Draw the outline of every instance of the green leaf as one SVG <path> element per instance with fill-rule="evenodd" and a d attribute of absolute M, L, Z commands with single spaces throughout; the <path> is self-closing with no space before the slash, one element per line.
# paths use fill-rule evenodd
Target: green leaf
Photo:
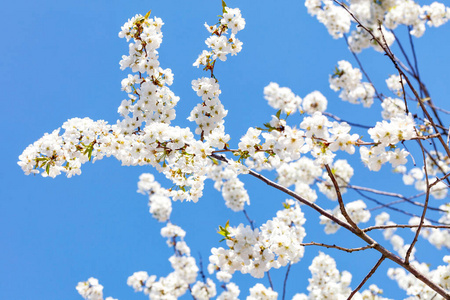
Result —
<path fill-rule="evenodd" d="M 149 10 L 144 17 L 146 19 L 148 19 L 151 13 L 151 10 Z"/>
<path fill-rule="evenodd" d="M 219 230 L 216 232 L 218 233 L 223 236 L 224 236 L 226 240 L 227 239 L 230 233 L 228 230 L 229 226 L 229 220 L 228 220 L 225 225 L 225 227 L 221 227 L 223 226 L 219 225 Z"/>
<path fill-rule="evenodd" d="M 224 0 L 222 0 L 222 6 L 224 15 L 227 11 L 226 10 L 226 8 L 227 6 Z"/>
<path fill-rule="evenodd" d="M 92 157 L 93 146 L 90 146 L 88 152 L 88 156 L 90 162 Z"/>
<path fill-rule="evenodd" d="M 276 116 L 279 120 L 280 119 L 281 111 L 280 109 L 278 112 L 277 110 Z"/>
<path fill-rule="evenodd" d="M 48 175 L 49 175 L 50 165 L 51 164 L 47 163 L 46 168 L 46 170 L 45 170 Z"/>

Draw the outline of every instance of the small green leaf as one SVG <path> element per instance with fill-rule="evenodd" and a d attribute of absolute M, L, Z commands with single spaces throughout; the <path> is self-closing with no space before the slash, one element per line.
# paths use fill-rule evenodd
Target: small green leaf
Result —
<path fill-rule="evenodd" d="M 228 220 L 225 225 L 225 227 L 221 227 L 223 226 L 219 225 L 219 230 L 216 232 L 225 237 L 225 239 L 228 239 L 228 237 L 230 233 L 228 230 L 229 226 L 229 220 Z"/>
<path fill-rule="evenodd" d="M 46 168 L 46 170 L 45 170 L 48 175 L 49 175 L 50 165 L 51 164 L 47 163 Z"/>
<path fill-rule="evenodd" d="M 226 8 L 227 6 L 224 0 L 222 0 L 222 6 L 224 15 L 226 12 L 227 14 Z"/>
<path fill-rule="evenodd" d="M 144 17 L 146 19 L 148 19 L 151 13 L 151 11 L 150 9 Z"/>
<path fill-rule="evenodd" d="M 277 110 L 276 116 L 279 120 L 280 119 L 281 111 L 280 109 L 278 112 Z"/>
<path fill-rule="evenodd" d="M 88 152 L 88 156 L 90 162 L 92 157 L 93 146 L 90 146 Z"/>

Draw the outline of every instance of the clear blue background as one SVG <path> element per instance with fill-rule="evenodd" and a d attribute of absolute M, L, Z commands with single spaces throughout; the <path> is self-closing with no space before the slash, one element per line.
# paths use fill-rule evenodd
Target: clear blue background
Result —
<path fill-rule="evenodd" d="M 163 29 L 164 38 L 160 53 L 161 67 L 173 69 L 176 78 L 172 89 L 180 98 L 175 125 L 192 126 L 186 120 L 192 107 L 200 100 L 191 89 L 191 81 L 207 74 L 191 65 L 206 46 L 204 42 L 208 35 L 203 22 L 215 23 L 221 11 L 220 1 L 85 1 L 24 1 L 7 1 L 0 12 L 3 34 L 0 43 L 0 75 L 3 115 L 1 119 L 2 135 L 0 183 L 0 299 L 81 299 L 75 289 L 77 283 L 96 276 L 104 287 L 104 295 L 122 299 L 146 299 L 142 293 L 134 293 L 125 281 L 133 272 L 143 270 L 159 276 L 166 276 L 171 270 L 168 258 L 172 253 L 159 234 L 161 225 L 148 214 L 147 198 L 135 193 L 139 175 L 144 172 L 156 172 L 150 167 L 121 167 L 119 162 L 111 158 L 83 166 L 82 175 L 69 179 L 62 176 L 52 179 L 24 175 L 16 163 L 24 148 L 47 132 L 59 127 L 70 117 L 88 117 L 115 123 L 118 117 L 117 108 L 126 94 L 120 90 L 120 82 L 129 72 L 120 70 L 118 62 L 128 48 L 126 41 L 116 37 L 122 24 L 137 13 L 145 14 L 149 10 L 165 22 Z M 324 26 L 308 15 L 302 1 L 265 1 L 226 1 L 230 7 L 239 7 L 247 23 L 246 28 L 238 36 L 244 43 L 243 51 L 237 56 L 217 65 L 215 73 L 220 82 L 222 91 L 221 100 L 229 111 L 226 121 L 226 130 L 234 136 L 231 144 L 236 145 L 249 126 L 261 126 L 274 112 L 263 98 L 263 89 L 271 80 L 289 88 L 302 97 L 314 90 L 320 90 L 329 100 L 329 111 L 346 119 L 373 125 L 379 118 L 379 105 L 370 110 L 342 102 L 328 86 L 328 77 L 339 60 L 346 59 L 356 65 L 343 40 L 332 40 Z M 203 198 L 197 203 L 175 203 L 171 221 L 187 230 L 186 240 L 197 260 L 200 254 L 206 269 L 210 247 L 221 246 L 216 230 L 230 218 L 232 226 L 246 221 L 242 214 L 235 214 L 225 208 L 222 198 L 209 181 Z M 448 77 L 449 25 L 438 29 L 429 29 L 416 44 L 422 76 L 438 105 L 447 105 L 450 91 Z M 335 257 L 340 271 L 349 270 L 354 274 L 351 287 L 355 288 L 380 257 L 371 251 L 353 254 L 309 247 L 303 260 L 291 269 L 287 298 L 298 292 L 306 292 L 310 273 L 307 268 L 320 249 Z M 243 176 L 252 204 L 247 210 L 258 225 L 273 217 L 286 196 L 249 177 Z M 370 174 L 355 157 L 355 176 L 351 183 L 413 195 L 414 191 L 401 188 L 401 178 L 391 174 L 387 165 L 381 173 Z M 341 230 L 338 235 L 326 236 L 318 222 L 318 213 L 303 207 L 307 220 L 305 242 L 311 241 L 338 244 L 345 247 L 362 246 L 361 242 Z M 396 72 L 383 55 L 367 49 L 360 57 L 378 88 L 386 92 L 384 78 Z M 405 295 L 394 282 L 386 278 L 386 269 L 395 265 L 386 261 L 365 287 L 374 282 L 383 289 L 386 297 L 398 299 Z M 423 242 L 424 247 L 419 246 L 417 257 L 436 266 L 448 251 L 426 250 L 427 242 Z M 245 297 L 255 281 L 248 276 L 235 275 L 234 280 L 241 286 L 241 298 Z M 272 272 L 276 290 L 281 293 L 283 270 Z M 330 209 L 337 205 L 319 194 L 318 203 Z M 360 199 L 354 192 L 345 195 L 346 202 Z M 290 116 L 291 124 L 299 124 L 301 116 Z M 404 223 L 408 219 L 393 212 L 393 217 Z M 405 38 L 406 29 L 401 28 L 397 34 Z M 169 182 L 159 176 L 161 183 L 169 188 Z M 444 202 L 434 200 L 433 205 L 438 206 Z M 407 244 L 413 236 L 407 231 Z M 373 234 L 381 241 L 381 234 Z M 391 199 L 377 198 L 386 202 Z"/>

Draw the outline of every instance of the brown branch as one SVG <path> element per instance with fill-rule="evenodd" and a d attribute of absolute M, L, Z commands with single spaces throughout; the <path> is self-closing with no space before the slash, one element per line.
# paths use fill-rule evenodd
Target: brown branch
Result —
<path fill-rule="evenodd" d="M 362 287 L 369 278 L 374 274 L 377 269 L 385 259 L 386 258 L 383 254 L 381 257 L 367 275 L 353 292 L 349 295 L 348 300 L 352 299 L 352 298 Z"/>
<path fill-rule="evenodd" d="M 356 232 L 360 232 L 361 231 L 357 225 L 350 217 L 347 212 L 344 204 L 343 201 L 339 186 L 333 173 L 328 164 L 325 164 L 325 167 L 330 178 L 331 179 L 335 189 L 337 196 L 340 210 L 342 214 L 349 224 L 354 228 Z"/>
<path fill-rule="evenodd" d="M 385 225 L 373 226 L 363 229 L 361 229 L 365 232 L 366 232 L 379 229 L 401 228 L 416 228 L 420 226 L 418 225 L 400 224 L 396 224 L 394 225 Z M 422 227 L 427 228 L 431 228 L 438 229 L 442 228 L 443 229 L 450 229 L 450 225 L 437 225 L 423 224 Z"/>
<path fill-rule="evenodd" d="M 421 148 L 422 152 L 424 167 L 425 176 L 427 189 L 425 199 L 425 201 L 422 214 L 419 225 L 416 232 L 413 240 L 405 255 L 405 263 L 409 265 L 409 258 L 416 243 L 418 239 L 420 232 L 421 228 L 422 228 L 427 210 L 428 203 L 430 194 L 430 190 L 432 186 L 430 186 L 428 177 L 428 173 L 426 163 L 426 157 L 425 153 L 424 148 L 421 141 L 419 139 L 418 142 Z"/>
<path fill-rule="evenodd" d="M 365 250 L 370 249 L 374 247 L 374 245 L 368 245 L 363 247 L 355 248 L 346 248 L 334 245 L 325 244 L 321 243 L 312 242 L 308 243 L 303 243 L 299 245 L 302 246 L 321 246 L 327 248 L 331 248 L 336 249 L 350 253 Z"/>

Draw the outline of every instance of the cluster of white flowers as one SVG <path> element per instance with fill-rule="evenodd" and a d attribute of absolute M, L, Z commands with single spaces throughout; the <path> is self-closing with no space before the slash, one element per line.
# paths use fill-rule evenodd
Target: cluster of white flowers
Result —
<path fill-rule="evenodd" d="M 400 115 L 405 115 L 406 113 L 406 109 L 404 100 L 396 98 L 386 97 L 383 101 L 381 105 L 383 109 L 381 113 L 383 119 L 388 120 Z"/>
<path fill-rule="evenodd" d="M 400 75 L 389 75 L 391 76 L 387 79 L 386 80 L 386 84 L 389 90 L 398 95 L 399 96 L 401 96 L 403 94 L 403 90 L 402 85 L 404 86 L 406 83 L 405 79 L 403 77 L 401 81 L 400 79 Z"/>
<path fill-rule="evenodd" d="M 425 24 L 431 27 L 438 27 L 446 23 L 450 18 L 450 9 L 441 3 L 434 2 L 430 5 L 421 6 L 413 0 L 397 0 L 381 1 L 359 0 L 349 0 L 349 5 L 345 4 L 358 20 L 367 28 L 372 31 L 373 35 L 381 41 L 389 46 L 394 42 L 395 38 L 391 32 L 385 29 L 394 29 L 399 25 L 404 25 L 412 27 L 410 33 L 417 37 L 422 36 L 426 29 Z M 341 38 L 350 31 L 352 22 L 355 22 L 344 8 L 337 5 L 331 0 L 305 0 L 305 5 L 310 15 L 317 17 L 318 21 L 325 25 L 330 35 L 334 38 Z M 367 48 L 371 46 L 378 51 L 382 50 L 379 44 L 373 40 L 372 36 L 365 30 L 357 26 L 351 33 L 348 39 L 351 51 L 359 52 L 363 49 Z"/>
<path fill-rule="evenodd" d="M 46 134 L 31 145 L 29 145 L 19 157 L 19 165 L 26 175 L 39 173 L 39 169 L 43 169 L 42 176 L 46 177 L 49 176 L 54 178 L 62 172 L 66 173 L 68 177 L 81 174 L 80 166 L 93 158 L 94 161 L 102 158 L 105 154 L 102 150 L 103 146 L 97 142 L 108 135 L 112 127 L 102 120 L 95 122 L 88 118 L 73 118 L 65 122 L 62 127 L 66 131 L 60 136 L 60 129 L 56 129 L 50 134 Z"/>
<path fill-rule="evenodd" d="M 89 300 L 103 300 L 103 287 L 98 281 L 96 278 L 90 277 L 87 281 L 83 282 L 79 282 L 76 288 L 78 292 L 84 299 Z M 111 297 L 108 297 L 104 299 L 107 300 L 118 300 Z"/>
<path fill-rule="evenodd" d="M 362 103 L 364 107 L 370 107 L 373 103 L 373 98 L 375 94 L 375 90 L 372 84 L 365 82 L 361 82 L 362 78 L 361 71 L 357 68 L 353 68 L 351 64 L 348 61 L 343 60 L 339 61 L 334 74 L 329 77 L 330 88 L 335 91 L 341 91 L 339 96 L 342 100 L 347 101 L 354 104 Z"/>
<path fill-rule="evenodd" d="M 190 254 L 190 249 L 184 241 L 185 231 L 180 227 L 168 222 L 165 227 L 161 229 L 161 235 L 167 238 L 167 246 L 175 248 L 175 254 L 168 259 L 174 271 L 170 273 L 165 277 L 160 277 L 158 281 L 155 275 L 149 276 L 147 272 L 143 271 L 136 272 L 128 278 L 127 283 L 130 286 L 136 291 L 143 292 L 152 300 L 171 299 L 176 299 L 184 295 L 191 285 L 196 282 L 197 274 L 199 270 L 194 259 Z M 196 284 L 196 291 L 199 296 L 207 294 L 212 297 L 216 294 L 214 282 L 208 280 L 207 285 L 203 286 Z M 208 298 L 200 298 L 203 299 L 210 299 Z"/>
<path fill-rule="evenodd" d="M 448 159 L 442 160 L 437 160 L 437 155 L 443 158 L 442 153 L 436 155 L 437 152 L 433 151 L 429 153 L 433 159 L 429 157 L 426 158 L 428 178 L 429 184 L 433 186 L 430 189 L 430 194 L 436 199 L 443 199 L 447 197 L 448 187 L 443 181 L 438 181 L 436 184 L 436 180 L 437 175 L 441 173 L 446 174 L 450 168 Z M 408 172 L 405 166 L 399 166 L 394 170 L 397 172 L 403 174 L 403 181 L 405 185 L 413 185 L 418 191 L 427 192 L 427 184 L 424 170 L 416 167 L 409 170 Z M 435 162 L 440 161 L 437 166 Z"/>
<path fill-rule="evenodd" d="M 369 47 L 373 47 L 376 51 L 381 52 L 385 51 L 383 49 L 373 38 L 365 29 L 358 27 L 352 31 L 348 39 L 349 46 L 350 50 L 356 53 L 360 52 L 364 49 Z M 383 44 L 386 43 L 386 45 L 390 46 L 394 43 L 395 39 L 394 34 L 389 31 L 382 25 L 379 26 L 377 22 L 374 24 L 368 24 L 367 28 L 372 31 L 373 35 Z M 363 2 L 370 2 L 368 1 L 360 1 Z"/>
<path fill-rule="evenodd" d="M 280 110 L 287 114 L 291 114 L 296 112 L 297 110 L 301 110 L 300 107 L 302 100 L 299 96 L 295 95 L 289 88 L 285 87 L 281 87 L 276 83 L 272 82 L 264 88 L 264 97 L 268 102 L 269 105 L 275 109 Z"/>
<path fill-rule="evenodd" d="M 358 134 L 350 134 L 351 127 L 345 122 L 330 122 L 327 117 L 326 117 L 319 112 L 315 112 L 312 116 L 304 118 L 299 127 L 306 130 L 306 143 L 310 150 L 312 156 L 316 159 L 316 163 L 320 165 L 323 164 L 330 164 L 335 156 L 334 152 L 338 150 L 345 151 L 352 155 L 355 151 L 354 146 L 359 138 Z"/>
<path fill-rule="evenodd" d="M 209 278 L 208 279 L 207 277 L 206 282 L 197 281 L 192 288 L 192 289 L 191 293 L 194 299 L 203 300 L 208 300 L 216 296 L 216 286 L 214 282 Z"/>
<path fill-rule="evenodd" d="M 341 7 L 334 4 L 332 0 L 305 0 L 305 5 L 308 9 L 308 13 L 313 16 L 316 16 L 319 22 L 325 25 L 328 30 L 329 34 L 335 39 L 343 37 L 344 34 L 349 32 L 351 24 L 351 18 L 349 14 Z"/>
<path fill-rule="evenodd" d="M 394 145 L 400 142 L 405 140 L 409 140 L 417 136 L 415 129 L 415 123 L 413 118 L 411 114 L 408 115 L 404 114 L 392 118 L 388 121 L 377 122 L 376 126 L 368 130 L 368 134 L 369 133 L 373 141 L 380 144 L 384 146 Z"/>
<path fill-rule="evenodd" d="M 390 268 L 388 271 L 388 275 L 391 279 L 396 280 L 400 288 L 406 291 L 409 296 L 406 300 L 421 299 L 445 299 L 410 273 L 406 273 L 404 269 L 400 268 Z M 444 256 L 443 260 L 446 265 L 439 266 L 434 270 L 430 270 L 430 266 L 425 263 L 420 263 L 416 261 L 411 261 L 411 265 L 417 270 L 426 276 L 432 281 L 437 283 L 444 289 L 448 290 L 450 287 L 450 256 Z"/>
<path fill-rule="evenodd" d="M 161 222 L 169 220 L 172 209 L 171 199 L 167 196 L 170 194 L 169 191 L 161 187 L 161 185 L 157 182 L 152 174 L 146 173 L 140 174 L 138 185 L 138 192 L 142 194 L 149 194 L 149 201 L 148 203 L 150 212 L 154 218 Z"/>
<path fill-rule="evenodd" d="M 149 16 L 137 15 L 123 25 L 118 37 L 125 38 L 129 41 L 133 39 L 134 43 L 129 43 L 129 56 L 124 55 L 120 64 L 122 69 L 131 68 L 133 72 L 139 72 L 139 75 L 128 75 L 128 77 L 122 80 L 122 89 L 128 93 L 129 99 L 123 100 L 117 111 L 125 118 L 121 121 L 118 121 L 118 127 L 126 134 L 130 134 L 137 128 L 142 126 L 145 122 L 149 123 L 156 122 L 168 123 L 175 118 L 175 112 L 174 107 L 180 99 L 168 88 L 173 82 L 173 75 L 171 69 L 162 69 L 158 60 L 158 49 L 162 42 L 162 36 L 161 27 L 164 24 L 160 18 L 149 18 Z"/>
<path fill-rule="evenodd" d="M 278 113 L 277 116 L 273 116 L 271 122 L 264 125 L 269 128 L 265 133 L 261 129 L 253 128 L 249 128 L 247 132 L 241 139 L 239 146 L 239 152 L 234 155 L 240 155 L 241 159 L 249 159 L 248 165 L 257 169 L 272 169 L 278 166 L 282 162 L 288 162 L 299 159 L 301 153 L 305 153 L 309 150 L 305 143 L 304 132 L 294 127 L 287 126 L 285 120 L 280 119 Z M 260 144 L 260 135 L 264 138 L 264 142 Z"/>
<path fill-rule="evenodd" d="M 307 289 L 309 291 L 309 295 L 299 294 L 294 295 L 293 300 L 324 299 L 347 299 L 351 292 L 350 283 L 351 283 L 352 275 L 347 271 L 341 272 L 337 269 L 335 259 L 321 252 L 314 258 L 311 265 L 309 266 L 312 276 L 309 280 L 309 285 Z M 368 290 L 364 290 L 362 293 L 358 292 L 354 295 L 352 299 L 361 300 L 380 300 L 387 299 L 380 296 L 383 292 L 374 284 L 370 285 Z"/>
<path fill-rule="evenodd" d="M 218 97 L 221 92 L 217 81 L 213 78 L 208 78 L 204 77 L 197 80 L 192 81 L 192 88 L 196 91 L 198 96 L 202 97 L 203 102 L 198 104 L 191 112 L 188 119 L 191 121 L 195 121 L 198 127 L 197 127 L 195 132 L 204 136 L 207 137 L 214 132 L 214 136 L 220 134 L 220 137 L 215 137 L 216 140 L 221 140 L 221 143 L 216 146 L 222 148 L 223 148 L 229 139 L 229 135 L 225 135 L 224 130 L 224 118 L 227 114 L 227 110 L 225 110 Z"/>
<path fill-rule="evenodd" d="M 318 91 L 313 91 L 304 97 L 302 103 L 303 111 L 311 115 L 315 113 L 316 112 L 323 112 L 326 110 L 328 101 L 324 95 Z"/>
<path fill-rule="evenodd" d="M 369 221 L 371 215 L 369 210 L 366 209 L 367 207 L 364 201 L 360 200 L 356 200 L 345 205 L 345 208 L 348 215 L 353 221 L 355 224 L 364 223 Z M 321 215 L 320 218 L 320 224 L 325 224 L 324 232 L 328 234 L 335 234 L 340 227 L 341 226 L 326 217 Z M 331 213 L 341 221 L 347 222 L 345 218 L 342 214 L 339 206 L 336 206 Z"/>
<path fill-rule="evenodd" d="M 259 283 L 254 286 L 255 287 L 250 288 L 250 295 L 245 299 L 248 300 L 276 300 L 278 296 L 278 293 L 272 290 L 272 288 L 267 288 L 263 285 Z"/>
<path fill-rule="evenodd" d="M 241 159 L 250 159 L 248 165 L 253 168 L 260 169 L 271 169 L 280 167 L 284 163 L 294 161 L 299 159 L 302 153 L 310 153 L 315 159 L 316 165 L 331 164 L 336 154 L 332 153 L 340 150 L 345 151 L 352 155 L 355 151 L 355 146 L 359 138 L 358 134 L 350 134 L 351 127 L 345 122 L 331 122 L 320 111 L 316 111 L 310 116 L 304 118 L 300 124 L 300 128 L 306 130 L 304 131 L 287 125 L 285 120 L 280 119 L 280 111 L 274 116 L 270 122 L 263 125 L 267 128 L 249 128 L 247 132 L 241 139 L 239 145 L 239 152 L 235 155 L 240 155 Z M 266 140 L 261 144 L 260 135 Z"/>
<path fill-rule="evenodd" d="M 395 0 L 389 8 L 385 16 L 384 21 L 385 26 L 391 29 L 395 29 L 399 25 L 406 25 L 412 27 L 411 34 L 417 37 L 421 37 L 426 30 L 425 24 L 434 27 L 438 27 L 446 23 L 450 18 L 450 9 L 443 4 L 442 3 L 434 2 L 430 5 L 425 5 L 421 7 L 419 4 L 411 0 Z"/>
<path fill-rule="evenodd" d="M 213 73 L 217 58 L 225 62 L 228 54 L 235 55 L 241 51 L 243 43 L 236 38 L 236 33 L 245 28 L 245 21 L 238 8 L 231 8 L 223 6 L 223 14 L 218 25 L 210 26 L 205 24 L 206 28 L 212 35 L 205 41 L 210 51 L 203 50 L 193 65 L 198 67 L 203 64 L 205 70 L 210 70 L 212 79 L 205 77 L 192 81 L 192 87 L 198 96 L 202 97 L 202 101 L 192 110 L 188 119 L 197 123 L 197 127 L 195 132 L 201 135 L 202 141 L 205 137 L 212 146 L 224 149 L 231 136 L 225 134 L 224 121 L 227 112 L 218 97 L 221 93 L 218 82 Z M 232 31 L 231 35 L 227 36 L 229 28 Z"/>
<path fill-rule="evenodd" d="M 305 199 L 313 202 L 317 199 L 317 195 L 315 190 L 310 187 L 322 173 L 322 169 L 317 165 L 309 158 L 303 156 L 298 160 L 291 163 L 284 163 L 279 166 L 276 170 L 278 175 L 278 183 L 286 187 L 291 187 L 289 186 L 295 185 L 295 192 L 300 195 Z"/>
<path fill-rule="evenodd" d="M 360 150 L 361 159 L 368 168 L 373 171 L 379 171 L 384 163 L 389 161 L 394 168 L 407 163 L 407 158 L 406 158 L 409 154 L 409 152 L 403 149 L 396 148 L 395 151 L 386 151 L 385 147 L 381 145 L 377 145 L 379 146 L 374 146 L 370 148 L 365 147 L 361 147 Z"/>
<path fill-rule="evenodd" d="M 242 50 L 242 42 L 234 36 L 241 30 L 245 29 L 245 19 L 242 18 L 240 10 L 236 8 L 223 7 L 223 15 L 222 15 L 218 25 L 211 26 L 205 23 L 205 28 L 212 34 L 205 42 L 211 50 L 209 51 L 203 50 L 193 65 L 198 67 L 201 65 L 205 66 L 206 70 L 214 68 L 214 64 L 217 58 L 223 61 L 227 59 L 227 54 L 236 55 Z M 231 33 L 229 37 L 225 36 L 228 34 L 228 29 L 231 29 Z"/>
<path fill-rule="evenodd" d="M 244 187 L 244 183 L 238 179 L 238 174 L 233 166 L 229 164 L 225 163 L 218 163 L 210 166 L 207 174 L 208 178 L 214 180 L 214 186 L 217 190 L 222 191 L 222 195 L 225 201 L 226 206 L 234 211 L 243 211 L 245 204 L 250 205 L 250 200 L 247 191 Z"/>
<path fill-rule="evenodd" d="M 273 268 L 278 268 L 285 266 L 289 263 L 296 263 L 303 257 L 304 249 L 301 245 L 303 239 L 306 234 L 303 226 L 305 219 L 298 203 L 293 200 L 286 200 L 284 209 L 277 212 L 277 216 L 264 224 L 258 229 L 252 229 L 248 226 L 241 224 L 237 227 L 228 227 L 224 229 L 228 232 L 224 233 L 229 249 L 219 248 L 211 248 L 212 255 L 209 258 L 210 263 L 207 269 L 212 273 L 215 271 L 220 271 L 232 274 L 237 270 L 244 274 L 249 273 L 256 278 L 262 278 L 266 272 Z"/>
<path fill-rule="evenodd" d="M 360 150 L 361 159 L 370 170 L 374 171 L 378 171 L 384 163 L 389 161 L 394 168 L 407 163 L 407 156 L 410 155 L 408 151 L 399 148 L 395 148 L 395 145 L 401 141 L 410 140 L 417 137 L 414 120 L 411 114 L 400 114 L 390 119 L 389 122 L 385 120 L 377 123 L 375 127 L 368 130 L 368 132 L 376 145 L 369 148 L 365 147 L 361 147 Z M 394 150 L 390 151 L 386 151 L 386 147 Z"/>
<path fill-rule="evenodd" d="M 240 293 L 240 290 L 238 286 L 234 283 L 231 282 L 225 285 L 225 290 L 219 295 L 217 299 L 220 300 L 236 300 L 240 299 L 238 297 Z"/>
<path fill-rule="evenodd" d="M 296 112 L 298 110 L 302 113 L 306 112 L 311 115 L 315 113 L 316 111 L 320 112 L 324 112 L 326 110 L 328 101 L 324 95 L 318 91 L 314 91 L 305 96 L 303 100 L 298 96 L 294 94 L 289 88 L 285 87 L 281 87 L 276 83 L 272 82 L 264 88 L 264 97 L 268 102 L 269 105 L 275 109 L 280 110 L 285 113 L 289 115 Z"/>

